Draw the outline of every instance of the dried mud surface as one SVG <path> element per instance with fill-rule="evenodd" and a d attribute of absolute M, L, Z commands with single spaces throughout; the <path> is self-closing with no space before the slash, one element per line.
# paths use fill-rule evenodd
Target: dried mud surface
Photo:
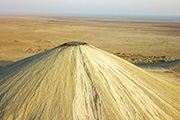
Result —
<path fill-rule="evenodd" d="M 49 119 L 57 120 L 61 119 L 66 120 L 140 120 L 146 119 L 153 120 L 176 120 L 180 118 L 180 83 L 171 73 L 171 80 L 169 76 L 151 71 L 147 72 L 140 68 L 114 55 L 90 45 L 85 45 L 71 46 L 67 45 L 65 46 L 60 46 L 42 53 L 36 55 L 17 62 L 0 69 L 0 119 L 7 120 L 19 119 L 26 120 L 32 119 L 37 120 L 51 120 Z"/>

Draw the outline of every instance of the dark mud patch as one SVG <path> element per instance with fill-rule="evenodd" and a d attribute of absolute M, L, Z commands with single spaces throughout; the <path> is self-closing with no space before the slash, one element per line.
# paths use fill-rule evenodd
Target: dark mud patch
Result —
<path fill-rule="evenodd" d="M 135 65 L 142 68 L 156 68 L 154 69 L 159 68 L 160 68 L 172 70 L 178 72 L 180 72 L 180 59 L 179 59 L 177 60 L 176 60 L 168 62 L 153 63 L 132 63 Z"/>

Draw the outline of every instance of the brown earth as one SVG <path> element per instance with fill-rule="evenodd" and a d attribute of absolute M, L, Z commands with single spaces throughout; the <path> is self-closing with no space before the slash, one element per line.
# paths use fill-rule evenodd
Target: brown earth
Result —
<path fill-rule="evenodd" d="M 136 54 L 140 54 L 150 56 L 167 56 L 176 59 L 180 58 L 179 50 L 180 52 L 180 21 L 156 20 L 149 20 L 127 19 L 98 18 L 86 17 L 79 17 L 57 16 L 0 16 L 0 61 L 16 61 L 24 58 L 38 53 L 54 47 L 59 45 L 65 42 L 74 41 L 81 41 L 86 42 L 104 50 L 111 52 L 117 53 Z"/>
<path fill-rule="evenodd" d="M 159 63 L 170 62 L 175 61 L 175 58 L 174 57 L 164 56 L 151 56 L 139 54 L 122 53 L 116 53 L 114 54 L 132 63 Z"/>

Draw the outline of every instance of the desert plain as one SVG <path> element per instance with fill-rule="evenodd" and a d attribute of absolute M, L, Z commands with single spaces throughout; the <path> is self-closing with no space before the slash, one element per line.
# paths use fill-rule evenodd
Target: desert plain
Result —
<path fill-rule="evenodd" d="M 180 59 L 180 21 L 172 20 L 156 20 L 136 19 L 114 18 L 93 17 L 61 16 L 45 16 L 41 15 L 37 16 L 19 16 L 1 15 L 0 18 L 0 66 L 3 66 L 12 62 L 14 62 L 58 46 L 66 42 L 77 41 L 86 42 L 94 46 L 109 52 L 113 53 L 117 53 L 118 56 L 123 57 L 128 61 L 133 62 L 132 60 L 143 61 L 143 57 L 145 58 L 147 63 L 155 60 L 155 62 L 162 61 L 166 62 Z M 158 61 L 155 59 L 159 57 Z"/>

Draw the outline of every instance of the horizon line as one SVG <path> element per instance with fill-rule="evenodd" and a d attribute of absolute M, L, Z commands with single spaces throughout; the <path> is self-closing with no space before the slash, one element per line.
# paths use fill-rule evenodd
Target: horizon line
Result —
<path fill-rule="evenodd" d="M 0 16 L 7 16 L 5 15 L 10 16 L 65 16 L 80 17 L 91 17 L 106 18 L 122 18 L 127 19 L 125 18 L 130 19 L 143 19 L 152 20 L 150 19 L 155 20 L 180 20 L 180 16 L 178 15 L 143 15 L 127 14 L 91 14 L 75 13 L 0 13 Z"/>

